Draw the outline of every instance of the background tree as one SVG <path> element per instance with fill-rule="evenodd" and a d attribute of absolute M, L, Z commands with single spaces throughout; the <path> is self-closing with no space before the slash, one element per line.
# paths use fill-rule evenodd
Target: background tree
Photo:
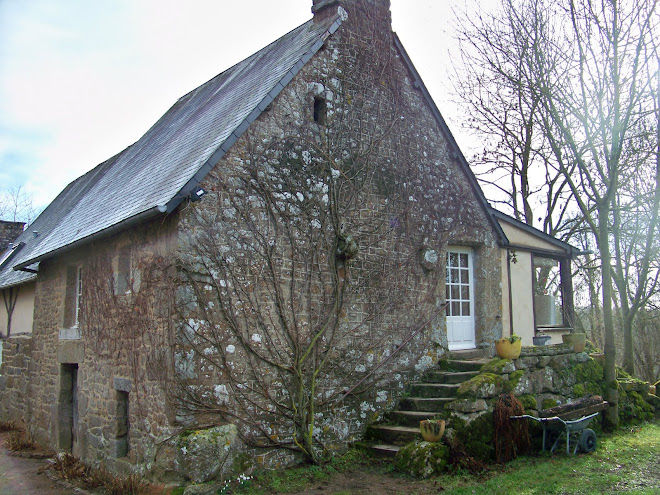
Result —
<path fill-rule="evenodd" d="M 508 87 L 508 105 L 498 109 L 498 115 L 507 115 L 507 109 L 513 107 L 522 117 L 517 122 L 537 124 L 542 130 L 542 138 L 534 149 L 550 151 L 543 163 L 552 165 L 545 174 L 548 185 L 561 184 L 560 190 L 568 189 L 571 193 L 568 208 L 573 208 L 590 233 L 600 254 L 603 321 L 607 360 L 606 375 L 610 408 L 608 418 L 614 424 L 617 420 L 617 402 L 615 362 L 616 350 L 614 339 L 612 255 L 615 205 L 624 184 L 642 168 L 636 146 L 639 142 L 637 133 L 653 106 L 649 74 L 654 74 L 653 40 L 656 29 L 655 2 L 593 2 L 589 0 L 567 0 L 563 2 L 546 2 L 542 0 L 506 0 L 501 12 L 472 26 L 472 45 L 481 56 L 480 68 Z M 531 127 L 518 124 L 513 128 L 514 143 L 527 143 L 529 132 L 519 132 Z M 518 152 L 509 155 L 521 163 L 522 179 L 531 175 L 525 168 L 526 154 Z M 545 197 L 545 217 L 552 217 L 554 201 Z M 499 126 L 499 137 L 512 135 L 508 128 Z M 652 221 L 646 224 L 652 239 L 656 223 Z M 654 197 L 651 193 L 649 207 L 644 210 L 652 213 Z M 491 80 L 476 78 L 480 88 Z M 645 269 L 642 263 L 636 270 L 643 278 Z M 517 145 L 510 149 L 530 149 Z M 508 193 L 517 194 L 512 187 Z M 530 193 L 533 188 L 522 188 Z"/>
<path fill-rule="evenodd" d="M 31 223 L 38 214 L 38 212 L 33 206 L 32 196 L 25 191 L 23 184 L 10 187 L 4 191 L 0 191 L 0 219 L 15 222 L 24 222 L 27 224 Z"/>

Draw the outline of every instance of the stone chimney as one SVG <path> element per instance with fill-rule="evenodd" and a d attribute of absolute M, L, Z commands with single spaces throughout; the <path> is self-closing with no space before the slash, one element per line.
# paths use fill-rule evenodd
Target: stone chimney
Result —
<path fill-rule="evenodd" d="M 17 222 L 3 221 L 0 220 L 0 253 L 2 253 L 8 246 L 11 243 L 22 233 L 24 229 L 25 223 L 21 222 Z"/>
<path fill-rule="evenodd" d="M 312 0 L 312 12 L 314 15 L 314 22 L 319 22 L 337 13 L 337 8 L 340 6 L 348 12 L 349 20 L 357 20 L 361 17 L 368 17 L 372 19 L 377 19 L 382 23 L 387 25 L 391 31 L 391 23 L 390 0 Z"/>

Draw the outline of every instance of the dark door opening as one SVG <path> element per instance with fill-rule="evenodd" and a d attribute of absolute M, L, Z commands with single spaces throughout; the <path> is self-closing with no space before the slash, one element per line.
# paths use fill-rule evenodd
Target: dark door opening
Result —
<path fill-rule="evenodd" d="M 71 452 L 76 441 L 76 434 L 78 427 L 78 389 L 77 384 L 78 364 L 62 364 L 61 368 L 60 381 L 58 431 L 58 445 L 60 450 Z"/>

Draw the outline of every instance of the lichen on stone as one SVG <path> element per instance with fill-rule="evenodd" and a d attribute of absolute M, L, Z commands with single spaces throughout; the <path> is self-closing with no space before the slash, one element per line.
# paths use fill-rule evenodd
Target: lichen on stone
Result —
<path fill-rule="evenodd" d="M 395 459 L 395 467 L 400 471 L 415 477 L 425 478 L 442 473 L 447 470 L 449 455 L 449 449 L 443 442 L 435 442 L 417 441 L 408 444 L 399 450 Z"/>

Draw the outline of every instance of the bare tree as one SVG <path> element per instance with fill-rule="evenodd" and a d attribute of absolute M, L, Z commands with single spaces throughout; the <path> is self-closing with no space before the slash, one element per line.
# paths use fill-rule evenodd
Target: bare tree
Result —
<path fill-rule="evenodd" d="M 218 418 L 236 423 L 250 446 L 286 448 L 302 454 L 309 462 L 320 462 L 330 442 L 359 430 L 341 432 L 353 409 L 366 418 L 374 402 L 389 400 L 393 376 L 396 388 L 424 352 L 429 363 L 434 359 L 428 343 L 441 312 L 443 264 L 441 253 L 449 238 L 486 220 L 465 201 L 453 219 L 442 213 L 449 198 L 459 200 L 470 194 L 467 182 L 440 177 L 443 168 L 426 164 L 416 137 L 404 118 L 416 114 L 399 86 L 406 76 L 387 37 L 366 37 L 357 45 L 338 45 L 342 57 L 336 71 L 315 82 L 293 84 L 265 121 L 273 137 L 265 140 L 261 128 L 249 130 L 244 149 L 237 150 L 223 169 L 214 171 L 207 184 L 214 189 L 190 213 L 191 236 L 183 236 L 178 268 L 184 277 L 178 295 L 182 337 L 175 358 L 179 363 L 173 400 L 181 413 L 200 418 Z M 388 26 L 373 25 L 375 32 L 387 32 Z M 434 338 L 439 345 L 442 337 L 439 331 Z"/>
<path fill-rule="evenodd" d="M 32 222 L 39 212 L 34 208 L 33 203 L 32 196 L 25 191 L 23 184 L 11 187 L 5 191 L 0 191 L 0 219 L 16 222 L 20 221 L 28 224 Z"/>
<path fill-rule="evenodd" d="M 644 219 L 642 242 L 633 241 L 639 234 L 624 236 L 619 215 L 627 191 L 635 194 L 635 176 L 644 181 L 638 170 L 648 171 L 648 151 L 639 157 L 639 130 L 649 123 L 649 114 L 654 115 L 652 77 L 657 69 L 654 56 L 657 15 L 655 2 L 568 0 L 561 2 L 547 2 L 543 0 L 508 0 L 503 11 L 485 22 L 481 19 L 475 24 L 477 36 L 471 42 L 480 72 L 488 76 L 475 78 L 477 89 L 496 81 L 493 92 L 499 96 L 486 102 L 478 126 L 485 120 L 492 135 L 501 136 L 500 148 L 508 151 L 507 168 L 522 186 L 505 188 L 510 198 L 532 194 L 533 188 L 524 185 L 534 156 L 539 156 L 538 169 L 544 170 L 548 191 L 562 192 L 556 198 L 564 198 L 563 191 L 570 190 L 570 201 L 563 207 L 578 211 L 585 228 L 592 234 L 601 259 L 601 288 L 608 394 L 611 405 L 607 418 L 613 423 L 617 423 L 616 347 L 614 342 L 612 248 L 620 261 L 640 246 L 638 263 L 632 264 L 627 275 L 621 263 L 619 291 L 629 307 L 628 316 L 631 322 L 649 291 L 656 288 L 649 266 L 653 251 L 649 243 L 655 236 L 657 217 L 656 195 L 658 187 L 653 170 L 646 178 L 652 184 L 643 207 L 634 213 Z M 547 218 L 553 217 L 554 197 L 546 196 Z M 612 242 L 615 235 L 622 235 L 618 240 L 627 245 Z M 634 270 L 636 283 L 629 285 Z M 575 232 L 584 228 L 574 222 Z M 635 294 L 630 305 L 630 287 Z M 655 144 L 655 130 L 649 134 Z"/>

